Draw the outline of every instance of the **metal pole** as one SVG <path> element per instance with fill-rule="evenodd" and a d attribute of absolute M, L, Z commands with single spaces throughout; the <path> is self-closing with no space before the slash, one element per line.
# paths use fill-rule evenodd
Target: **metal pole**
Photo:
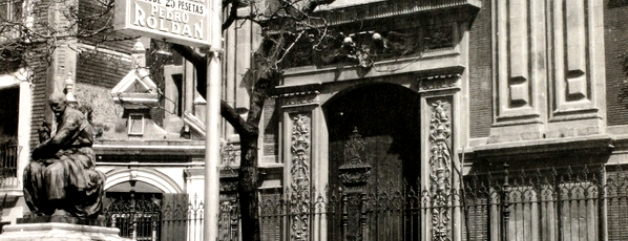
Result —
<path fill-rule="evenodd" d="M 207 116 L 206 121 L 206 148 L 205 155 L 206 161 L 205 165 L 204 214 L 204 241 L 217 241 L 219 205 L 219 172 L 218 167 L 220 155 L 220 111 L 221 91 L 222 69 L 221 53 L 222 53 L 222 0 L 210 0 L 211 5 L 209 11 L 210 23 L 209 30 L 211 34 L 207 76 L 206 112 Z"/>

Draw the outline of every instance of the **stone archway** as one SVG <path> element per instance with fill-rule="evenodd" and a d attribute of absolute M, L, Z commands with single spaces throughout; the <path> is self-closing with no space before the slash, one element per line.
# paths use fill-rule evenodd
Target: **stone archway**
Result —
<path fill-rule="evenodd" d="M 421 148 L 420 94 L 401 86 L 392 84 L 373 84 L 358 87 L 334 97 L 323 106 L 329 133 L 329 184 L 333 191 L 341 187 L 345 195 L 361 199 L 361 208 L 355 209 L 357 221 L 349 222 L 347 230 L 337 230 L 343 234 L 331 234 L 337 237 L 347 237 L 353 230 L 363 238 L 378 240 L 417 240 L 419 228 L 403 225 L 410 219 L 418 224 L 418 216 L 408 217 L 403 203 L 393 207 L 389 201 L 412 188 L 416 193 L 420 174 Z M 394 211 L 396 216 L 377 216 L 379 212 Z M 353 216 L 349 211 L 357 205 L 348 205 L 349 219 Z M 365 209 L 370 217 L 364 217 Z M 379 200 L 387 199 L 385 204 Z M 366 202 L 363 195 L 370 199 Z M 349 221 L 338 220 L 334 223 Z M 364 234 L 362 230 L 370 230 Z"/>

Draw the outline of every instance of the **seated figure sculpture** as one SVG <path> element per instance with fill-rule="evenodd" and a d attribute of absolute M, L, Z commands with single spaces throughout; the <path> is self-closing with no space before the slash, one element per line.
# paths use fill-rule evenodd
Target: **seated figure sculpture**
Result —
<path fill-rule="evenodd" d="M 56 134 L 51 136 L 46 130 L 40 131 L 40 144 L 32 152 L 32 159 L 25 169 L 23 177 L 24 181 L 24 198 L 31 211 L 31 216 L 62 216 L 94 219 L 102 212 L 102 199 L 105 177 L 102 172 L 95 170 L 95 155 L 92 149 L 93 137 L 91 126 L 83 113 L 67 105 L 65 95 L 56 91 L 49 97 L 49 104 L 58 124 Z"/>

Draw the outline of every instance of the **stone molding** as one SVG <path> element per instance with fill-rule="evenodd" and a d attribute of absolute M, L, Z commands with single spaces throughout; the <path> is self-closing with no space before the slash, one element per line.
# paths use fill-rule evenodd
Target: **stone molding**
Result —
<path fill-rule="evenodd" d="M 156 170 L 149 168 L 137 168 L 135 169 L 115 169 L 105 173 L 107 180 L 104 189 L 106 190 L 116 185 L 130 180 L 141 181 L 151 184 L 160 189 L 166 193 L 185 193 L 183 189 L 170 177 Z"/>
<path fill-rule="evenodd" d="M 75 241 L 91 241 L 95 240 L 108 241 L 131 241 L 131 239 L 121 238 L 118 233 L 121 231 L 117 228 L 102 227 L 96 226 L 82 225 L 62 223 L 40 223 L 36 224 L 20 224 L 5 226 L 3 229 L 3 233 L 0 237 L 0 241 L 20 241 L 24 240 L 57 241 Z"/>
<path fill-rule="evenodd" d="M 567 153 L 575 153 L 606 154 L 610 154 L 614 148 L 613 139 L 608 135 L 595 135 L 597 136 L 557 139 L 550 139 L 534 140 L 522 142 L 504 143 L 499 143 L 473 147 L 473 158 L 483 158 L 500 160 L 511 159 L 530 159 L 531 155 L 537 158 L 557 156 L 561 156 Z"/>

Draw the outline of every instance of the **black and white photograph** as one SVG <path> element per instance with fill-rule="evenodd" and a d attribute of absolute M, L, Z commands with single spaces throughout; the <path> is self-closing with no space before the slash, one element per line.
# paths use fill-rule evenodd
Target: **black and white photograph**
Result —
<path fill-rule="evenodd" d="M 0 0 L 0 241 L 511 241 L 628 241 L 628 0 Z"/>

